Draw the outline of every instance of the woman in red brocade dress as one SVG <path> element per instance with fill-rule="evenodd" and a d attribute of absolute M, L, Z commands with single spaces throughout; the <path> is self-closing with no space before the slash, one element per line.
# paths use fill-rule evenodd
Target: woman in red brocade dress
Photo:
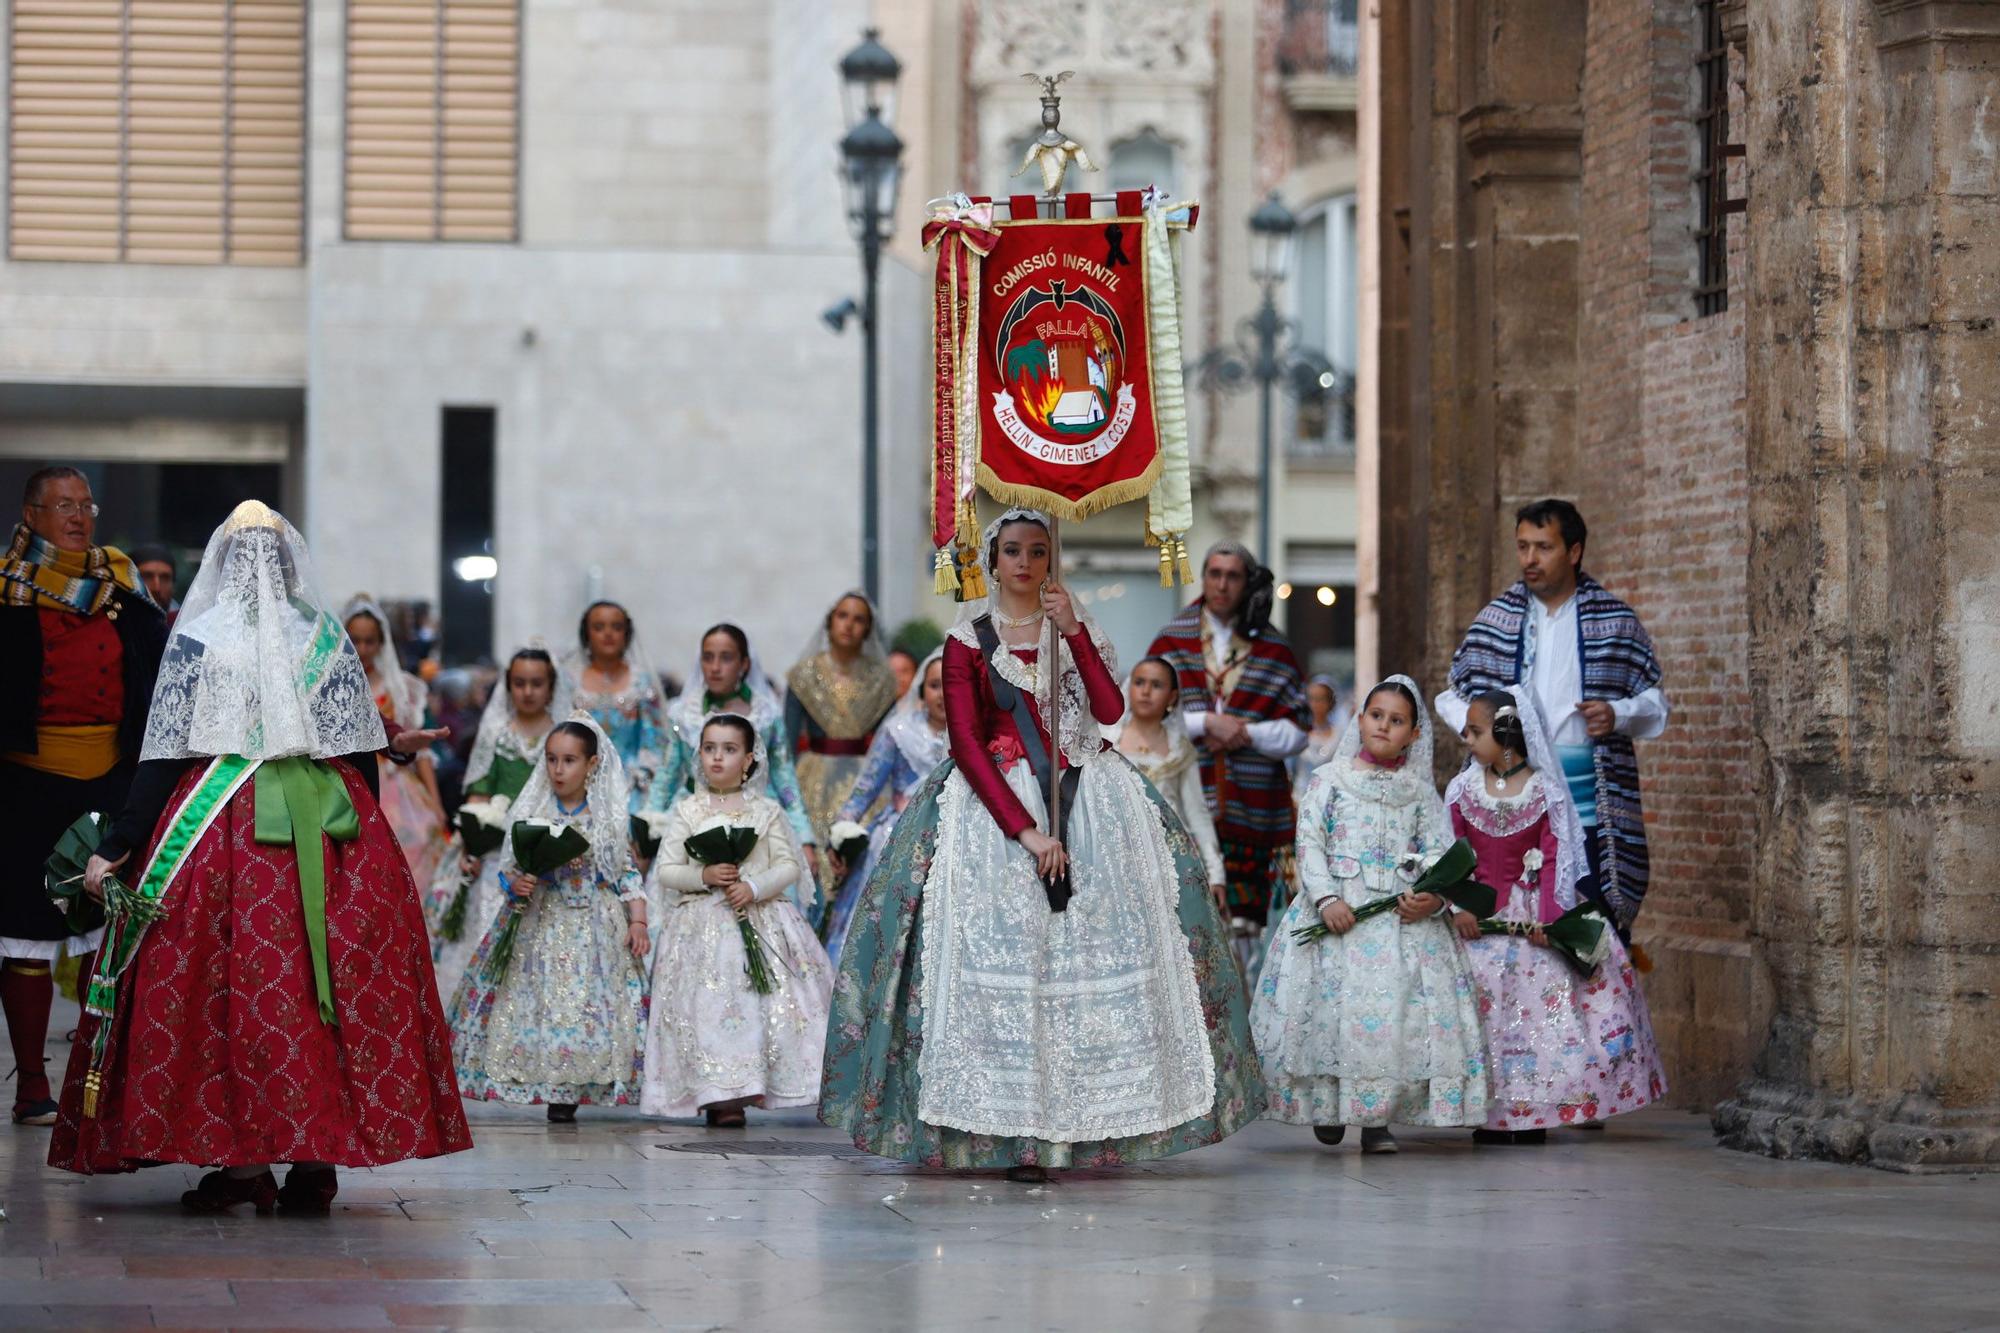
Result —
<path fill-rule="evenodd" d="M 354 645 L 314 588 L 302 538 L 280 515 L 246 501 L 214 535 L 167 647 L 132 796 L 91 861 L 86 883 L 102 894 L 108 870 L 130 886 L 109 885 L 111 922 L 88 988 L 50 1152 L 51 1165 L 87 1174 L 169 1162 L 216 1166 L 182 1202 L 201 1213 L 250 1202 L 260 1211 L 326 1212 L 336 1192 L 335 1166 L 374 1166 L 470 1148 L 416 888 L 375 797 L 375 757 L 387 742 Z M 269 1167 L 292 1164 L 281 1190 Z M 426 743 L 420 733 L 397 738 L 405 746 Z"/>

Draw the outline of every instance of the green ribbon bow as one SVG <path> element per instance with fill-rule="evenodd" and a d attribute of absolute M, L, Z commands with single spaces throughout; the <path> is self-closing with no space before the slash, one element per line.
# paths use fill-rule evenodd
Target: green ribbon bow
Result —
<path fill-rule="evenodd" d="M 306 929 L 312 958 L 319 1017 L 329 1027 L 337 1026 L 328 961 L 326 926 L 326 854 L 322 836 L 339 841 L 353 841 L 359 835 L 360 818 L 338 772 L 303 755 L 263 761 L 254 774 L 255 842 L 270 845 L 291 844 L 295 849 Z"/>

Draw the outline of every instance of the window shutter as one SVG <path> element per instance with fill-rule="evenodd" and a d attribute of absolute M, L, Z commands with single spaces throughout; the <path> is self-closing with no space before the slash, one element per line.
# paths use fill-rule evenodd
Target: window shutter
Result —
<path fill-rule="evenodd" d="M 512 241 L 516 233 L 519 0 L 349 0 L 345 232 L 353 239 L 458 240 Z"/>
<path fill-rule="evenodd" d="M 110 261 L 121 255 L 124 0 L 14 0 L 11 42 L 9 191 L 11 255 L 18 259 Z"/>
<path fill-rule="evenodd" d="M 304 0 L 16 0 L 12 48 L 10 239 L 13 258 L 185 263 L 298 264 L 303 240 Z"/>

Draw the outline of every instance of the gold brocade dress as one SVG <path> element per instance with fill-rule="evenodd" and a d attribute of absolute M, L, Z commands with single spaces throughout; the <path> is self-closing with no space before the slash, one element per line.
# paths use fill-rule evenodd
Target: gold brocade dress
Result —
<path fill-rule="evenodd" d="M 881 661 L 862 655 L 846 673 L 837 668 L 830 653 L 819 652 L 800 661 L 787 676 L 786 732 L 794 747 L 799 788 L 819 847 L 828 848 L 828 830 L 859 776 L 876 729 L 897 701 L 898 691 L 893 672 Z M 822 858 L 820 868 L 821 894 L 812 914 L 816 926 L 837 885 L 832 881 L 830 858 Z M 875 811 L 869 810 L 861 822 L 866 824 Z"/>

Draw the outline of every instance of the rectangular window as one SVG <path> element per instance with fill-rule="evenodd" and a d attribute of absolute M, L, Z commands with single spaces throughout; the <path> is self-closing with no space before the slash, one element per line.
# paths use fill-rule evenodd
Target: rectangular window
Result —
<path fill-rule="evenodd" d="M 348 0 L 345 230 L 349 239 L 511 241 L 517 237 L 519 0 Z"/>
<path fill-rule="evenodd" d="M 16 260 L 297 265 L 303 250 L 305 0 L 14 0 L 10 38 L 9 253 Z"/>
<path fill-rule="evenodd" d="M 493 660 L 493 590 L 499 572 L 494 550 L 496 435 L 496 409 L 484 407 L 444 407 L 441 421 L 440 602 L 444 662 L 454 665 Z"/>
<path fill-rule="evenodd" d="M 1696 59 L 1699 99 L 1695 120 L 1700 144 L 1699 168 L 1695 174 L 1699 207 L 1696 234 L 1699 262 L 1695 299 L 1698 316 L 1720 313 L 1728 308 L 1728 214 L 1744 211 L 1745 200 L 1728 198 L 1728 160 L 1744 154 L 1744 145 L 1729 142 L 1729 47 L 1723 31 L 1719 0 L 1697 0 L 1699 50 Z"/>

